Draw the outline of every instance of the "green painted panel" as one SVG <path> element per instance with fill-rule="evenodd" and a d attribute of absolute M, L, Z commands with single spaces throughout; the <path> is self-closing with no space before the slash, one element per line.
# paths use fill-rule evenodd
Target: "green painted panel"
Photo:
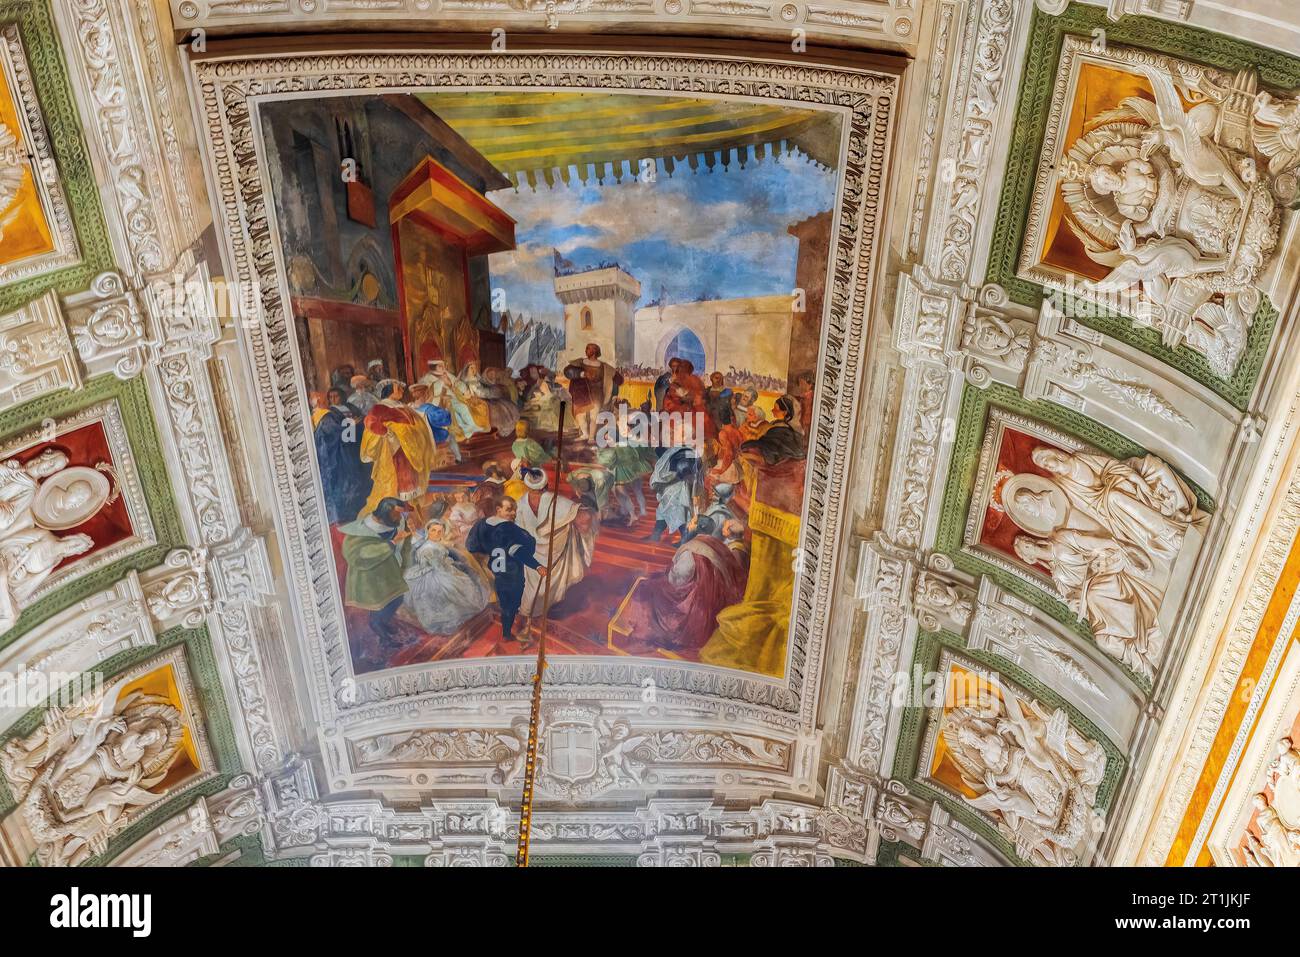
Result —
<path fill-rule="evenodd" d="M 196 629 L 174 628 L 159 636 L 156 646 L 129 649 L 101 663 L 95 670 L 102 674 L 106 685 L 117 675 L 176 646 L 184 646 L 186 664 L 194 686 L 198 709 L 204 717 L 206 733 L 218 774 L 202 784 L 160 804 L 143 815 L 110 841 L 105 853 L 87 861 L 85 866 L 100 866 L 110 861 L 148 833 L 186 808 L 199 796 L 212 795 L 226 788 L 232 778 L 241 772 L 240 760 L 207 627 L 203 626 Z M 0 745 L 11 739 L 28 736 L 42 723 L 48 710 L 46 706 L 31 710 L 6 731 Z M 6 781 L 0 776 L 0 818 L 15 810 L 16 803 Z"/>
<path fill-rule="evenodd" d="M 1106 767 L 1103 779 L 1098 786 L 1095 806 L 1104 813 L 1109 807 L 1126 767 L 1127 762 L 1118 747 L 1105 736 L 1095 724 L 1049 687 L 1019 667 L 986 652 L 969 649 L 961 636 L 946 631 L 935 633 L 921 631 L 918 635 L 911 667 L 925 674 L 937 670 L 942 649 L 949 648 L 1005 677 L 1045 705 L 1064 709 L 1074 727 L 1101 746 L 1106 755 Z M 1019 860 L 1011 843 L 973 809 L 941 789 L 920 780 L 919 758 L 929 715 L 922 705 L 907 705 L 903 710 L 892 777 L 905 783 L 910 791 L 926 799 L 940 802 L 957 820 L 978 832 L 1012 860 Z"/>
<path fill-rule="evenodd" d="M 1027 582 L 1023 579 L 962 550 L 962 540 L 979 464 L 979 458 L 991 407 L 1001 408 L 1043 423 L 1088 443 L 1108 455 L 1120 459 L 1147 455 L 1146 449 L 1117 432 L 1075 411 L 1045 400 L 1027 400 L 1011 387 L 996 383 L 983 390 L 967 384 L 963 393 L 948 480 L 945 489 L 934 550 L 949 556 L 956 567 L 972 575 L 987 575 L 1001 587 L 1035 606 L 1088 640 L 1093 638 L 1091 627 L 1079 618 L 1056 596 Z M 1217 505 L 1211 496 L 1184 476 L 1180 476 L 1189 485 L 1202 511 L 1213 512 Z M 1131 679 L 1146 692 L 1150 690 L 1150 681 L 1125 668 Z"/>
<path fill-rule="evenodd" d="M 82 132 L 82 126 L 71 91 L 66 63 L 60 49 L 49 3 L 44 0 L 10 0 L 0 3 L 0 24 L 17 23 L 61 183 L 68 201 L 81 255 L 79 262 L 0 286 L 0 312 L 13 310 L 51 289 L 66 295 L 85 290 L 97 274 L 115 268 L 100 203 L 98 190 Z"/>
<path fill-rule="evenodd" d="M 1037 308 L 1044 297 L 1043 286 L 1016 277 L 1038 162 L 1049 113 L 1049 101 L 1066 34 L 1092 38 L 1094 29 L 1104 29 L 1107 43 L 1137 47 L 1228 70 L 1255 67 L 1265 85 L 1286 91 L 1300 87 L 1300 59 L 1242 41 L 1154 18 L 1127 15 L 1117 22 L 1109 21 L 1104 8 L 1072 3 L 1061 16 L 1053 17 L 1034 10 L 1004 181 L 991 243 L 986 281 L 1002 285 L 1014 301 Z M 1278 318 L 1278 311 L 1265 297 L 1256 312 L 1244 352 L 1233 375 L 1225 380 L 1214 373 L 1202 355 L 1184 345 L 1173 351 L 1162 344 L 1157 330 L 1136 328 L 1130 320 L 1094 306 L 1077 305 L 1077 319 L 1083 324 L 1145 352 L 1207 386 L 1241 410 L 1247 409 Z"/>
<path fill-rule="evenodd" d="M 0 637 L 1 648 L 59 612 L 118 581 L 131 569 L 142 571 L 160 564 L 169 551 L 186 546 L 167 475 L 162 466 L 162 452 L 143 377 L 139 376 L 125 382 L 110 374 L 92 380 L 80 391 L 51 393 L 0 413 L 0 437 L 10 437 L 38 428 L 46 418 L 57 419 L 107 400 L 115 400 L 119 408 L 158 543 L 135 552 L 59 587 L 25 609 L 12 629 Z"/>

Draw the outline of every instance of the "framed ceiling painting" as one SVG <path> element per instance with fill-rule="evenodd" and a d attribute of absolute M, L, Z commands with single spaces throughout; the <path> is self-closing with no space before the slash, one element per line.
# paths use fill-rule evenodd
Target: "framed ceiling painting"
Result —
<path fill-rule="evenodd" d="M 812 725 L 839 560 L 836 549 L 875 262 L 897 84 L 891 61 L 851 67 L 671 54 L 546 53 L 492 55 L 408 52 L 224 55 L 217 45 L 191 63 L 210 138 L 209 165 L 236 279 L 260 290 L 261 322 L 244 326 L 262 405 L 288 573 L 297 584 L 299 633 L 325 722 L 359 730 L 418 702 L 521 702 L 536 658 L 522 623 L 545 600 L 545 585 L 523 564 L 522 598 L 492 564 L 491 528 L 528 529 L 541 557 L 553 550 L 549 685 L 598 688 L 608 709 L 639 701 L 646 685 L 712 721 L 724 713 L 786 733 Z M 635 439 L 639 424 L 673 411 L 697 430 Z M 684 527 L 671 503 L 695 498 L 716 513 L 709 527 Z M 454 571 L 455 590 L 425 589 L 422 562 Z M 351 773 L 351 758 L 337 751 L 339 781 Z M 522 622 L 507 633 L 507 604 Z"/>

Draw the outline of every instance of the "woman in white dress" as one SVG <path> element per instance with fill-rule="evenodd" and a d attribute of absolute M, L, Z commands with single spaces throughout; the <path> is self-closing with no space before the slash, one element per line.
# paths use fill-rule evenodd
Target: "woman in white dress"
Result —
<path fill-rule="evenodd" d="M 429 386 L 431 401 L 450 411 L 452 418 L 452 430 L 458 442 L 462 442 L 476 434 L 487 431 L 487 425 L 479 423 L 469 403 L 472 397 L 461 382 L 447 370 L 445 363 L 435 360 L 430 362 L 430 371 L 420 382 Z"/>
<path fill-rule="evenodd" d="M 445 528 L 441 522 L 435 521 L 426 526 L 424 539 L 414 550 L 411 564 L 404 574 L 409 590 L 407 601 L 423 628 L 432 634 L 443 635 L 453 634 L 466 622 L 484 609 L 492 598 L 489 585 L 458 550 L 450 546 Z"/>
<path fill-rule="evenodd" d="M 452 502 L 446 516 L 447 533 L 444 543 L 451 547 L 460 547 L 464 545 L 470 530 L 477 521 L 483 517 L 470 499 L 469 490 L 461 489 L 453 493 Z"/>

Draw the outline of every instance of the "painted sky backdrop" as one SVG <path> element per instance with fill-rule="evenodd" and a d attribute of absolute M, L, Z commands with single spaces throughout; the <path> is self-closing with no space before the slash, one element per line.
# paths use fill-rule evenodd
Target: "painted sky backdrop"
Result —
<path fill-rule="evenodd" d="M 687 302 L 703 297 L 730 298 L 787 293 L 793 288 L 798 241 L 786 231 L 790 225 L 834 206 L 837 175 L 797 153 L 758 162 L 751 157 L 743 169 L 737 162 L 694 173 L 681 164 L 670 178 L 660 162 L 650 182 L 625 175 L 621 183 L 556 185 L 493 192 L 490 198 L 517 221 L 517 250 L 490 256 L 492 287 L 504 291 L 504 309 L 558 322 L 563 311 L 553 292 L 553 248 L 580 269 L 614 259 L 643 285 L 640 306 L 658 298 L 662 287 L 668 302 Z"/>

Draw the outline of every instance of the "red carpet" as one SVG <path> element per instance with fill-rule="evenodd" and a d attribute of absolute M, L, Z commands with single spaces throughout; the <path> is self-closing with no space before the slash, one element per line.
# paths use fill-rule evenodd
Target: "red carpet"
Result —
<path fill-rule="evenodd" d="M 606 646 L 608 624 L 637 577 L 666 569 L 675 551 L 675 544 L 648 542 L 654 523 L 655 498 L 646 479 L 644 486 L 648 515 L 630 528 L 617 519 L 602 524 L 597 537 L 594 562 L 584 579 L 568 591 L 563 601 L 551 607 L 547 653 L 584 655 L 620 655 Z M 495 605 L 491 605 L 452 636 L 431 636 L 401 613 L 394 619 L 402 649 L 391 655 L 383 654 L 369 625 L 368 613 L 346 608 L 346 619 L 355 668 L 360 673 L 433 661 L 508 655 L 535 655 L 536 644 L 525 646 L 518 640 L 503 640 Z M 511 458 L 510 441 L 492 435 L 476 437 L 462 445 L 463 463 L 430 478 L 430 492 L 476 485 L 482 462 L 493 458 L 508 468 Z M 336 566 L 343 570 L 340 534 L 332 527 Z M 554 466 L 547 468 L 549 489 L 554 479 Z M 561 494 L 574 495 L 567 483 L 561 483 Z M 516 622 L 515 633 L 522 637 L 522 618 Z M 669 657 L 651 653 L 648 657 Z"/>

